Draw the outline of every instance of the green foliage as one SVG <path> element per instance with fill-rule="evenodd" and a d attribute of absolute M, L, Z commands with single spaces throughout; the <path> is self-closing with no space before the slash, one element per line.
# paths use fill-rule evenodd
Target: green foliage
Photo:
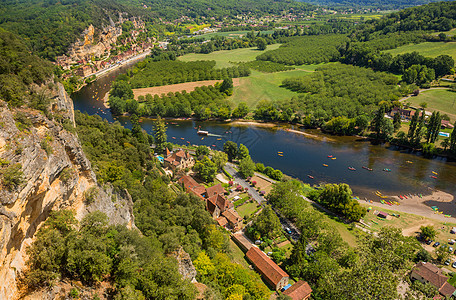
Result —
<path fill-rule="evenodd" d="M 270 61 L 283 64 L 290 65 L 315 64 L 333 61 L 338 61 L 340 54 L 337 48 L 344 43 L 348 41 L 347 37 L 343 35 L 320 35 L 317 36 L 289 37 L 286 41 L 279 49 L 268 51 L 256 57 L 257 60 Z"/>
<path fill-rule="evenodd" d="M 206 146 L 201 145 L 197 147 L 195 152 L 197 157 L 204 156 L 208 156 L 210 151 L 208 147 Z"/>
<path fill-rule="evenodd" d="M 154 123 L 154 128 L 153 126 L 154 133 L 155 147 L 158 153 L 163 153 L 165 150 L 165 144 L 167 141 L 167 136 L 166 132 L 167 128 L 164 121 L 158 116 L 157 120 Z"/>
<path fill-rule="evenodd" d="M 251 156 L 249 155 L 249 151 L 248 149 L 245 145 L 241 144 L 240 144 L 237 151 L 237 157 L 240 161 L 241 160 L 245 158 Z"/>
<path fill-rule="evenodd" d="M 271 73 L 284 71 L 293 70 L 296 69 L 293 67 L 278 63 L 269 61 L 256 60 L 254 61 L 243 63 L 243 64 L 249 68 L 265 73 Z"/>
<path fill-rule="evenodd" d="M 219 151 L 213 151 L 212 156 L 212 160 L 216 166 L 218 170 L 221 170 L 226 164 L 228 160 L 228 157 L 226 153 Z"/>
<path fill-rule="evenodd" d="M 430 68 L 425 67 L 427 66 L 417 65 L 412 65 L 412 66 L 405 70 L 402 76 L 402 80 L 409 84 L 413 84 L 420 85 L 427 83 L 429 83 L 435 79 L 435 73 L 434 69 Z"/>
<path fill-rule="evenodd" d="M 29 130 L 33 125 L 30 119 L 25 113 L 21 111 L 18 111 L 14 114 L 14 118 L 16 126 L 18 129 L 18 130 L 22 131 Z"/>
<path fill-rule="evenodd" d="M 243 178 L 245 178 L 253 176 L 255 169 L 255 164 L 252 160 L 250 156 L 247 156 L 239 161 L 239 172 Z"/>
<path fill-rule="evenodd" d="M 263 239 L 273 239 L 279 236 L 281 232 L 281 225 L 280 221 L 278 217 L 269 205 L 263 208 L 260 214 L 256 216 L 246 230 L 246 234 L 254 240 Z"/>
<path fill-rule="evenodd" d="M 434 226 L 429 225 L 427 226 L 421 226 L 420 229 L 421 232 L 420 233 L 422 238 L 427 239 L 433 240 L 436 236 L 437 235 L 437 231 L 432 227 Z"/>
<path fill-rule="evenodd" d="M 231 78 L 225 78 L 220 86 L 220 92 L 225 93 L 227 95 L 232 95 L 233 89 L 233 82 Z"/>
<path fill-rule="evenodd" d="M 302 77 L 284 80 L 283 85 L 292 90 L 307 94 L 302 95 L 290 102 L 282 104 L 282 111 L 289 106 L 300 113 L 313 115 L 316 119 L 327 121 L 334 117 L 343 116 L 350 118 L 354 118 L 360 115 L 372 115 L 378 104 L 382 101 L 393 101 L 398 99 L 401 95 L 397 87 L 397 78 L 390 74 L 375 72 L 369 69 L 362 68 L 346 65 L 334 64 L 319 67 L 315 72 L 310 75 Z"/>
<path fill-rule="evenodd" d="M 31 88 L 31 83 L 41 84 L 50 78 L 53 72 L 53 68 L 52 64 L 39 58 L 38 56 L 31 55 L 29 49 L 13 34 L 0 28 L 0 87 L 0 98 L 8 103 L 12 106 L 20 106 L 26 103 L 32 102 L 37 105 L 37 100 L 42 100 L 36 90 Z"/>
<path fill-rule="evenodd" d="M 249 110 L 245 102 L 240 102 L 237 107 L 233 110 L 232 115 L 233 118 L 242 118 L 246 116 L 248 114 Z"/>
<path fill-rule="evenodd" d="M 320 203 L 334 212 L 339 213 L 343 215 L 351 221 L 359 221 L 366 213 L 366 209 L 361 206 L 358 201 L 352 198 L 352 192 L 350 188 L 347 184 L 326 184 L 322 190 L 309 195 L 311 199 Z"/>
<path fill-rule="evenodd" d="M 22 169 L 22 165 L 19 163 L 15 164 L 12 164 L 7 166 L 0 169 L 1 181 L 3 186 L 7 188 L 8 190 L 12 190 L 16 188 L 21 185 L 24 181 Z"/>
<path fill-rule="evenodd" d="M 249 75 L 250 73 L 249 69 L 241 65 L 234 67 L 219 69 L 214 69 L 216 62 L 214 61 L 195 61 L 191 62 L 173 61 L 156 61 L 148 60 L 141 64 L 142 68 L 131 76 L 130 83 L 133 88 L 137 88 L 157 86 L 206 80 L 243 77 Z"/>
<path fill-rule="evenodd" d="M 237 156 L 237 153 L 238 149 L 237 144 L 231 141 L 228 141 L 224 143 L 223 150 L 227 155 L 228 157 L 228 161 L 232 162 Z"/>
<path fill-rule="evenodd" d="M 424 284 L 417 280 L 416 280 L 412 283 L 411 288 L 414 290 L 418 291 L 422 293 L 427 297 L 429 298 L 433 298 L 434 296 L 438 295 L 438 289 L 433 285 L 429 283 L 426 283 Z"/>
<path fill-rule="evenodd" d="M 97 186 L 92 186 L 94 187 L 90 187 L 86 192 L 85 190 L 84 196 L 86 204 L 90 204 L 94 202 L 98 196 L 99 195 L 99 191 Z"/>
<path fill-rule="evenodd" d="M 431 255 L 428 251 L 424 249 L 420 249 L 416 255 L 414 262 L 418 262 L 422 261 L 427 262 L 432 260 L 432 256 Z"/>
<path fill-rule="evenodd" d="M 203 158 L 195 163 L 195 164 L 193 168 L 194 170 L 200 178 L 206 182 L 212 182 L 214 179 L 216 175 L 219 167 L 206 156 L 203 156 Z"/>

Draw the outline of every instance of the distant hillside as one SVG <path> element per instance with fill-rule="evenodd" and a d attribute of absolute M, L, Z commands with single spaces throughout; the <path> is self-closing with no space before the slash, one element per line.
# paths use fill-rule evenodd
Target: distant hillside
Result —
<path fill-rule="evenodd" d="M 171 21 L 184 16 L 202 20 L 210 18 L 220 19 L 226 16 L 234 17 L 239 14 L 246 13 L 270 13 L 279 14 L 293 6 L 295 12 L 310 9 L 310 5 L 290 0 L 194 0 L 191 1 L 183 0 L 170 1 L 164 0 L 57 0 L 5 0 L 0 2 L 0 26 L 23 37 L 34 53 L 46 58 L 52 59 L 56 56 L 64 53 L 70 44 L 77 40 L 83 30 L 91 24 L 98 28 L 109 24 L 109 17 L 115 22 L 121 12 L 129 16 L 141 16 L 154 32 L 160 32 L 160 28 L 155 28 L 160 19 Z M 165 27 L 163 24 L 161 29 L 162 33 Z"/>
<path fill-rule="evenodd" d="M 438 2 L 438 0 L 378 0 L 374 1 L 364 0 L 355 0 L 351 1 L 345 0 L 302 0 L 302 1 L 310 4 L 319 5 L 323 5 L 333 7 L 345 7 L 368 8 L 372 8 L 386 10 L 401 9 L 421 5 L 427 4 L 433 2 Z"/>

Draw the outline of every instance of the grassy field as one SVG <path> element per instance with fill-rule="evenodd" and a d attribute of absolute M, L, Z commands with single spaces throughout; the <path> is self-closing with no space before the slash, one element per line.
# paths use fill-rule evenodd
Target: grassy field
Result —
<path fill-rule="evenodd" d="M 216 51 L 208 54 L 190 53 L 185 55 L 178 58 L 178 60 L 185 61 L 210 60 L 216 60 L 216 68 L 230 67 L 235 65 L 229 62 L 245 62 L 255 60 L 256 56 L 257 56 L 268 50 L 274 50 L 281 46 L 278 44 L 274 44 L 272 45 L 268 45 L 266 50 L 262 51 L 258 50 L 255 47 L 251 48 L 243 48 L 231 50 L 226 50 Z"/>
<path fill-rule="evenodd" d="M 422 92 L 416 97 L 411 97 L 405 101 L 410 102 L 412 106 L 418 107 L 420 103 L 426 102 L 427 106 L 426 111 L 440 111 L 441 114 L 447 114 L 450 118 L 453 123 L 456 119 L 456 93 L 448 90 L 438 89 L 440 90 L 430 90 Z"/>
<path fill-rule="evenodd" d="M 239 78 L 239 85 L 235 87 L 231 99 L 233 103 L 237 104 L 240 102 L 246 102 L 250 109 L 254 109 L 260 100 L 268 100 L 275 101 L 289 99 L 299 94 L 284 88 L 280 87 L 284 79 L 302 76 L 310 74 L 316 67 L 316 65 L 307 65 L 305 66 L 298 66 L 297 69 L 288 71 L 273 73 L 263 73 L 253 70 L 251 75 L 248 77 Z"/>
<path fill-rule="evenodd" d="M 242 205 L 237 207 L 236 210 L 241 218 L 243 218 L 247 215 L 249 215 L 251 216 L 257 209 L 258 204 L 254 201 L 254 202 L 245 203 Z"/>
<path fill-rule="evenodd" d="M 445 54 L 449 55 L 456 59 L 456 42 L 426 42 L 418 44 L 411 44 L 402 46 L 395 49 L 384 51 L 390 53 L 394 56 L 395 55 L 416 51 L 424 56 L 429 57 L 436 57 L 440 55 Z"/>

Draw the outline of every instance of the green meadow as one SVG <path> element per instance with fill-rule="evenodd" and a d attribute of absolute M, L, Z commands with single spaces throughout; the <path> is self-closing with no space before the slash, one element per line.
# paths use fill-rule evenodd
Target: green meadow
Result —
<path fill-rule="evenodd" d="M 397 48 L 385 51 L 386 53 L 390 53 L 394 56 L 400 54 L 416 51 L 422 55 L 428 57 L 436 57 L 440 55 L 445 54 L 452 56 L 456 61 L 456 42 L 423 42 L 425 43 L 413 44 L 405 45 Z"/>

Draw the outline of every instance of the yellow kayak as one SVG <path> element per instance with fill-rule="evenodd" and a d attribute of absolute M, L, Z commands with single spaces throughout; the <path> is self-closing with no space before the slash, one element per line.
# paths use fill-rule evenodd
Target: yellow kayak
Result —
<path fill-rule="evenodd" d="M 434 171 L 432 171 L 433 174 L 438 175 L 438 173 Z"/>
<path fill-rule="evenodd" d="M 336 160 L 336 157 L 334 157 L 330 159 L 335 160 Z"/>
<path fill-rule="evenodd" d="M 327 164 L 323 164 L 324 167 L 328 167 L 328 165 Z"/>

